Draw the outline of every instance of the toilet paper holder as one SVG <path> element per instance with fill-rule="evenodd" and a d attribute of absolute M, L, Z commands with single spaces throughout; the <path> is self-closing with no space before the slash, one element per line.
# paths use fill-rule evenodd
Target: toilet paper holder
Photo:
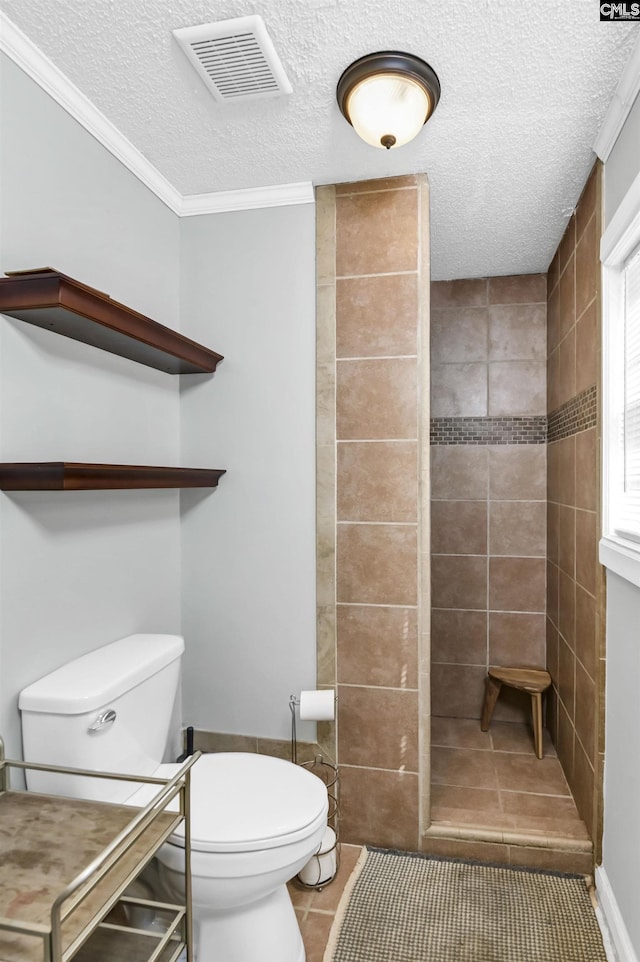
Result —
<path fill-rule="evenodd" d="M 318 849 L 296 876 L 297 883 L 303 888 L 319 890 L 332 881 L 336 877 L 340 864 L 339 819 L 338 785 L 339 781 L 337 766 L 325 761 L 322 755 L 316 755 L 313 760 L 301 763 L 299 767 L 304 767 L 322 780 L 327 787 L 328 803 L 327 827 Z"/>
<path fill-rule="evenodd" d="M 318 849 L 297 875 L 295 880 L 299 886 L 309 889 L 320 890 L 335 878 L 340 864 L 339 819 L 339 776 L 337 766 L 325 760 L 322 754 L 316 754 L 312 760 L 298 763 L 297 756 L 296 711 L 301 701 L 291 694 L 289 703 L 292 718 L 291 725 L 291 761 L 305 768 L 323 781 L 327 789 L 328 803 L 327 828 Z M 335 710 L 335 695 L 333 691 L 334 701 Z"/>

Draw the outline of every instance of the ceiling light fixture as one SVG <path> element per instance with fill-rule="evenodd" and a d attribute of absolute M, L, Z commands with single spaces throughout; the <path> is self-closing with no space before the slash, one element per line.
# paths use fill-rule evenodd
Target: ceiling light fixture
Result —
<path fill-rule="evenodd" d="M 384 51 L 367 55 L 352 63 L 343 73 L 337 85 L 337 99 L 341 112 L 363 140 L 370 145 L 387 149 L 404 145 L 415 137 L 434 111 L 440 97 L 440 84 L 436 74 L 429 64 L 414 55 L 398 52 Z"/>

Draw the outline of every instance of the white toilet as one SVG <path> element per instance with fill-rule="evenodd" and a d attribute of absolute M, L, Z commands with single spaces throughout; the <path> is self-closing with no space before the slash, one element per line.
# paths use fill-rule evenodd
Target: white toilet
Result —
<path fill-rule="evenodd" d="M 192 768 L 191 793 L 192 902 L 197 962 L 304 962 L 305 954 L 295 914 L 285 884 L 298 873 L 320 845 L 326 827 L 328 803 L 325 783 L 309 772 L 284 760 L 248 753 L 221 753 L 202 756 Z M 25 760 L 98 771 L 167 777 L 180 766 L 162 764 L 179 678 L 183 641 L 180 636 L 134 634 L 75 659 L 21 691 L 20 700 Z M 131 782 L 84 778 L 28 771 L 28 790 L 144 806 L 150 789 Z M 180 902 L 184 888 L 183 865 L 184 833 L 176 832 L 158 853 L 159 895 Z"/>

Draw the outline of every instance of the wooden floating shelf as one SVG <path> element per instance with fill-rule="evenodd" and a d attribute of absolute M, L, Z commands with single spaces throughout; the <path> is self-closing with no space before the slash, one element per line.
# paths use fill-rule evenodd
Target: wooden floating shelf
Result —
<path fill-rule="evenodd" d="M 11 272 L 0 280 L 0 312 L 34 325 L 171 374 L 212 373 L 223 356 L 113 300 L 107 295 L 83 284 L 51 268 L 42 268 L 29 271 Z"/>
<path fill-rule="evenodd" d="M 60 462 L 30 462 L 26 463 L 0 463 L 0 489 L 7 491 L 44 490 L 84 490 L 216 487 L 225 470 L 149 466 Z"/>

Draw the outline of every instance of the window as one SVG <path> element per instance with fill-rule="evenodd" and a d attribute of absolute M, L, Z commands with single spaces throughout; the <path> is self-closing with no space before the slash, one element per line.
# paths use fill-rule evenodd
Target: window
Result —
<path fill-rule="evenodd" d="M 602 563 L 634 583 L 640 586 L 640 174 L 612 219 L 602 239 L 601 256 L 603 267 L 604 399 L 604 431 L 603 538 L 600 545 L 600 559 Z"/>

